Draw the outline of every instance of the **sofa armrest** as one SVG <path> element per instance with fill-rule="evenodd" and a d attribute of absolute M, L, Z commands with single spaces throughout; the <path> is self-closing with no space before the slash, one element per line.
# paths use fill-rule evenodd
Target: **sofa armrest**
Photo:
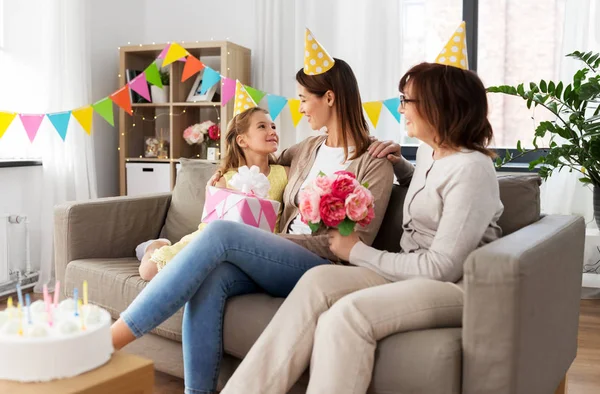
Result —
<path fill-rule="evenodd" d="M 576 356 L 585 232 L 585 223 L 582 217 L 550 215 L 524 228 L 474 251 L 465 262 L 465 302 L 463 320 L 463 393 L 509 394 L 524 393 L 553 393 Z"/>
<path fill-rule="evenodd" d="M 88 258 L 110 258 L 135 257 L 135 248 L 140 242 L 157 237 L 164 223 L 171 200 L 171 193 L 131 197 L 113 197 L 81 202 L 70 202 L 56 206 L 54 210 L 54 235 L 56 279 L 63 281 L 67 264 L 74 260 Z"/>

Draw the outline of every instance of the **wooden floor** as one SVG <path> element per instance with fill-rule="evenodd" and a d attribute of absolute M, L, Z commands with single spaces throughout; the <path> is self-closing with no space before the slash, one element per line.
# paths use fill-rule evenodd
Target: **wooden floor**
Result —
<path fill-rule="evenodd" d="M 600 300 L 582 300 L 581 304 L 579 334 L 579 345 L 577 357 L 568 373 L 567 390 L 568 394 L 595 394 L 600 393 Z M 178 394 L 183 393 L 184 386 L 182 379 L 176 378 L 166 374 L 156 371 L 155 394 Z M 6 297 L 0 299 L 0 310 L 6 308 Z M 33 299 L 40 299 L 40 295 L 34 294 Z"/>

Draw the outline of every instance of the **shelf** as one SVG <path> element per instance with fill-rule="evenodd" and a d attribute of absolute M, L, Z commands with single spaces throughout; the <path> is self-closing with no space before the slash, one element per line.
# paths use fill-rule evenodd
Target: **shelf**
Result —
<path fill-rule="evenodd" d="M 175 107 L 179 107 L 183 106 L 192 107 L 220 107 L 222 103 L 218 102 L 176 102 L 178 103 L 173 103 L 171 104 Z"/>
<path fill-rule="evenodd" d="M 175 160 L 170 159 L 161 159 L 155 158 L 135 157 L 130 157 L 125 159 L 128 162 L 139 162 L 160 163 L 169 163 Z"/>
<path fill-rule="evenodd" d="M 168 103 L 132 103 L 132 106 L 133 108 L 138 107 L 168 107 L 171 105 Z"/>

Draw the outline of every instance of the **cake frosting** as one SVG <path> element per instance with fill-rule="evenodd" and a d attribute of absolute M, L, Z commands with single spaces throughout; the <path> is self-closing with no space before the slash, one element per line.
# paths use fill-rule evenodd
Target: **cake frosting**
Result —
<path fill-rule="evenodd" d="M 0 312 L 0 379 L 12 380 L 24 382 L 37 382 L 72 377 L 96 368 L 108 362 L 114 350 L 110 333 L 111 317 L 107 311 L 95 305 L 84 305 L 76 312 L 76 302 L 70 298 L 61 302 L 57 307 L 51 306 L 48 312 L 44 301 L 37 301 L 22 309 L 21 314 L 15 306 Z"/>

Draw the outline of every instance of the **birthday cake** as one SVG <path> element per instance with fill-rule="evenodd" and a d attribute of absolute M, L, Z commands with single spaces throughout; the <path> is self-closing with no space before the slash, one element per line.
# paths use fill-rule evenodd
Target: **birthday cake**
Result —
<path fill-rule="evenodd" d="M 88 304 L 83 305 L 70 298 L 58 303 L 40 300 L 22 307 L 20 302 L 18 308 L 9 304 L 8 308 L 0 312 L 0 379 L 28 382 L 37 382 L 72 377 L 96 368 L 108 362 L 113 352 L 112 340 L 110 332 L 111 318 L 107 311 L 94 305 Z"/>

